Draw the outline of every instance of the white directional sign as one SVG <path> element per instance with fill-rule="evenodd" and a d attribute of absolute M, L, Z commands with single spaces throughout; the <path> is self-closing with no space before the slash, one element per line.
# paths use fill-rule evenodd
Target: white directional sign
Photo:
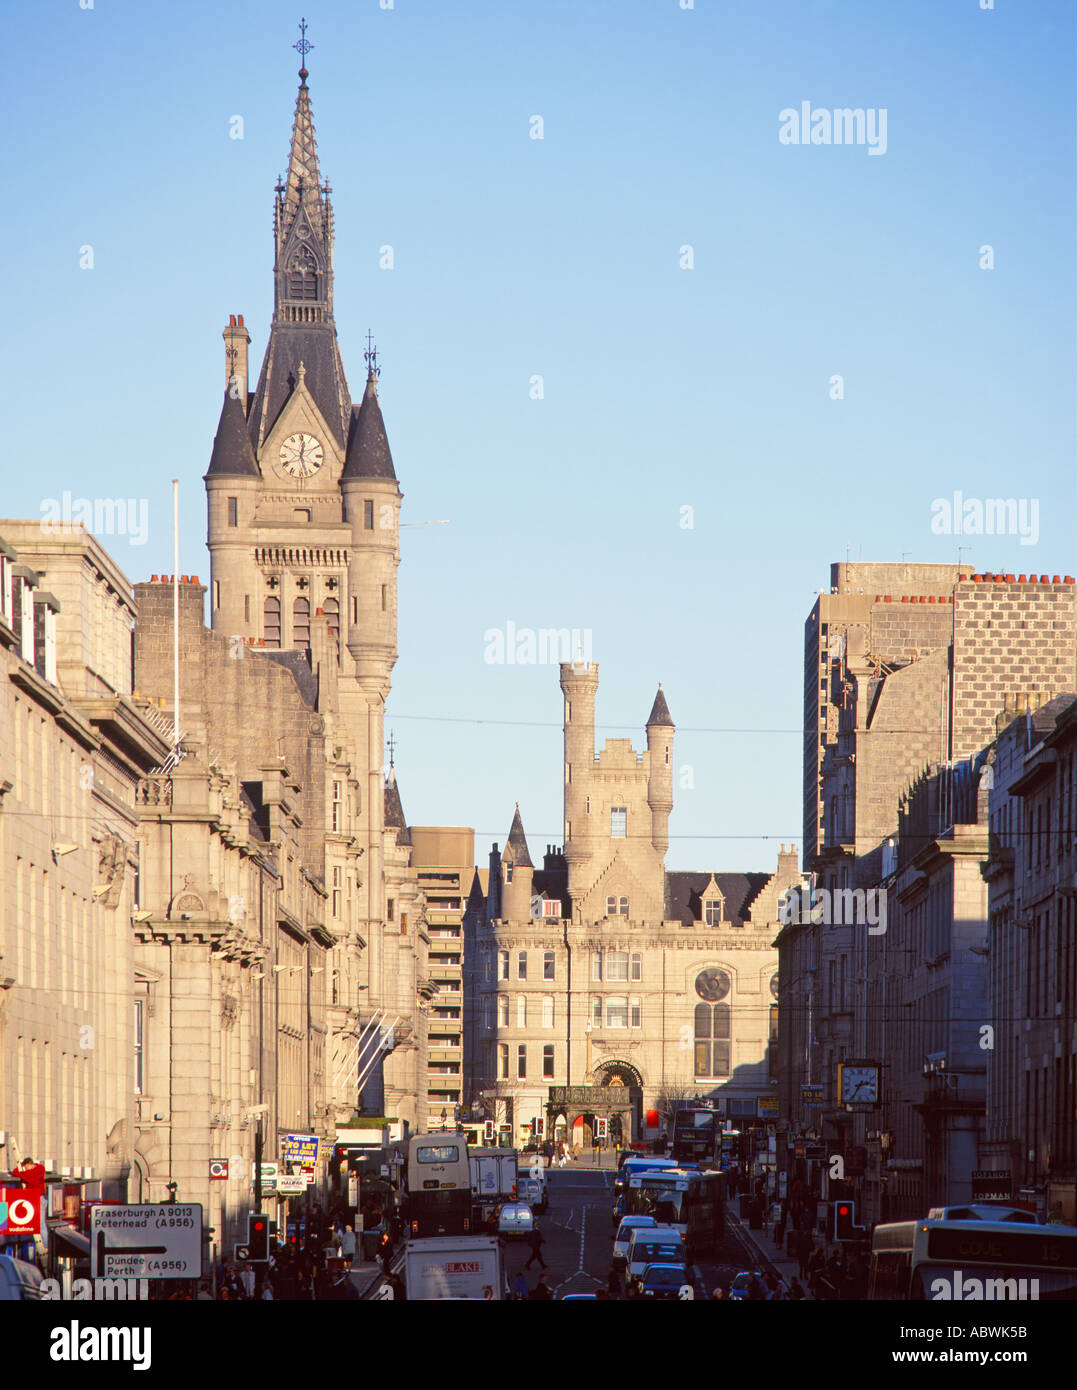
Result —
<path fill-rule="evenodd" d="M 90 1217 L 91 1277 L 145 1278 L 149 1279 L 198 1278 L 202 1271 L 202 1206 L 197 1204 L 160 1203 L 130 1206 L 104 1205 L 92 1207 Z"/>

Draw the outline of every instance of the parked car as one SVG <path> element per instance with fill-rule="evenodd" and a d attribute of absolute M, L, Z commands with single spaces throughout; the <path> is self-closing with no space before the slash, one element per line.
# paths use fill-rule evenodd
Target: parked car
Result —
<path fill-rule="evenodd" d="M 498 1210 L 497 1223 L 497 1235 L 508 1237 L 525 1237 L 530 1235 L 534 1228 L 534 1218 L 530 1206 L 523 1202 L 503 1204 Z"/>
<path fill-rule="evenodd" d="M 581 1294 L 574 1294 L 564 1295 L 557 1301 L 579 1301 L 588 1300 L 593 1301 L 597 1299 L 597 1295 L 593 1293 L 585 1293 Z"/>
<path fill-rule="evenodd" d="M 730 1301 L 746 1301 L 748 1294 L 748 1284 L 753 1277 L 763 1284 L 763 1275 L 758 1271 L 745 1271 L 737 1274 L 730 1285 L 729 1297 Z"/>
<path fill-rule="evenodd" d="M 31 1263 L 9 1256 L 0 1256 L 0 1301 L 39 1301 L 41 1297 L 41 1287 L 43 1277 L 39 1269 Z"/>
<path fill-rule="evenodd" d="M 627 1263 L 629 1246 L 632 1230 L 638 1228 L 656 1225 L 655 1217 L 647 1215 L 632 1215 L 622 1219 L 619 1225 L 614 1239 L 613 1252 L 613 1262 L 618 1264 Z"/>
<path fill-rule="evenodd" d="M 683 1286 L 692 1284 L 685 1265 L 679 1264 L 666 1264 L 652 1263 L 645 1267 L 640 1283 L 642 1297 L 663 1300 L 677 1300 L 680 1296 L 680 1291 Z"/>

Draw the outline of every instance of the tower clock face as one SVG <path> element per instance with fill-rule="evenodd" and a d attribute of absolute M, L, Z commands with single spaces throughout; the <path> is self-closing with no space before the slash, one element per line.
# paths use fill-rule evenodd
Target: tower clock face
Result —
<path fill-rule="evenodd" d="M 314 475 L 323 464 L 323 448 L 314 436 L 304 433 L 296 433 L 285 439 L 280 448 L 281 466 L 292 478 L 308 478 Z"/>

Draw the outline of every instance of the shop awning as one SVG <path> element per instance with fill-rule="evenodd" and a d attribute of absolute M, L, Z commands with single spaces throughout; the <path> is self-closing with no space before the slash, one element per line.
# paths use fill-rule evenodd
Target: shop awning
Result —
<path fill-rule="evenodd" d="M 89 1258 L 91 1248 L 89 1239 L 74 1227 L 66 1224 L 60 1224 L 49 1228 L 50 1244 L 53 1240 L 59 1245 L 66 1245 L 75 1255 L 85 1258 Z"/>

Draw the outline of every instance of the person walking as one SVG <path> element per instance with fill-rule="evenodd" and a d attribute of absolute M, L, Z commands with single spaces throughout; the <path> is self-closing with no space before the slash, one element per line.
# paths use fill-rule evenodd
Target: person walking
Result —
<path fill-rule="evenodd" d="M 530 1291 L 529 1285 L 524 1271 L 521 1269 L 516 1278 L 513 1284 L 512 1289 L 514 1299 L 518 1301 L 524 1301 L 528 1299 Z"/>
<path fill-rule="evenodd" d="M 547 1268 L 540 1248 L 545 1243 L 544 1238 L 537 1224 L 536 1224 L 528 1238 L 531 1254 L 524 1267 L 528 1269 L 536 1258 L 544 1271 Z"/>
<path fill-rule="evenodd" d="M 797 1252 L 799 1264 L 799 1274 L 801 1279 L 807 1279 L 809 1271 L 809 1263 L 813 1250 L 814 1244 L 812 1234 L 807 1231 L 801 1231 L 797 1238 Z"/>
<path fill-rule="evenodd" d="M 356 1236 L 352 1226 L 347 1224 L 340 1236 L 340 1247 L 341 1255 L 345 1262 L 346 1268 L 350 1270 L 354 1265 L 357 1245 Z"/>
<path fill-rule="evenodd" d="M 610 1298 L 619 1300 L 622 1296 L 623 1288 L 620 1270 L 616 1264 L 611 1263 L 608 1270 L 607 1287 Z"/>
<path fill-rule="evenodd" d="M 529 1293 L 529 1300 L 534 1301 L 551 1301 L 553 1298 L 553 1294 L 548 1285 L 546 1272 L 540 1274 L 537 1284 L 534 1289 Z"/>
<path fill-rule="evenodd" d="M 389 1274 L 390 1270 L 393 1248 L 391 1236 L 387 1227 L 383 1232 L 379 1244 L 379 1256 L 381 1260 L 384 1274 Z"/>

